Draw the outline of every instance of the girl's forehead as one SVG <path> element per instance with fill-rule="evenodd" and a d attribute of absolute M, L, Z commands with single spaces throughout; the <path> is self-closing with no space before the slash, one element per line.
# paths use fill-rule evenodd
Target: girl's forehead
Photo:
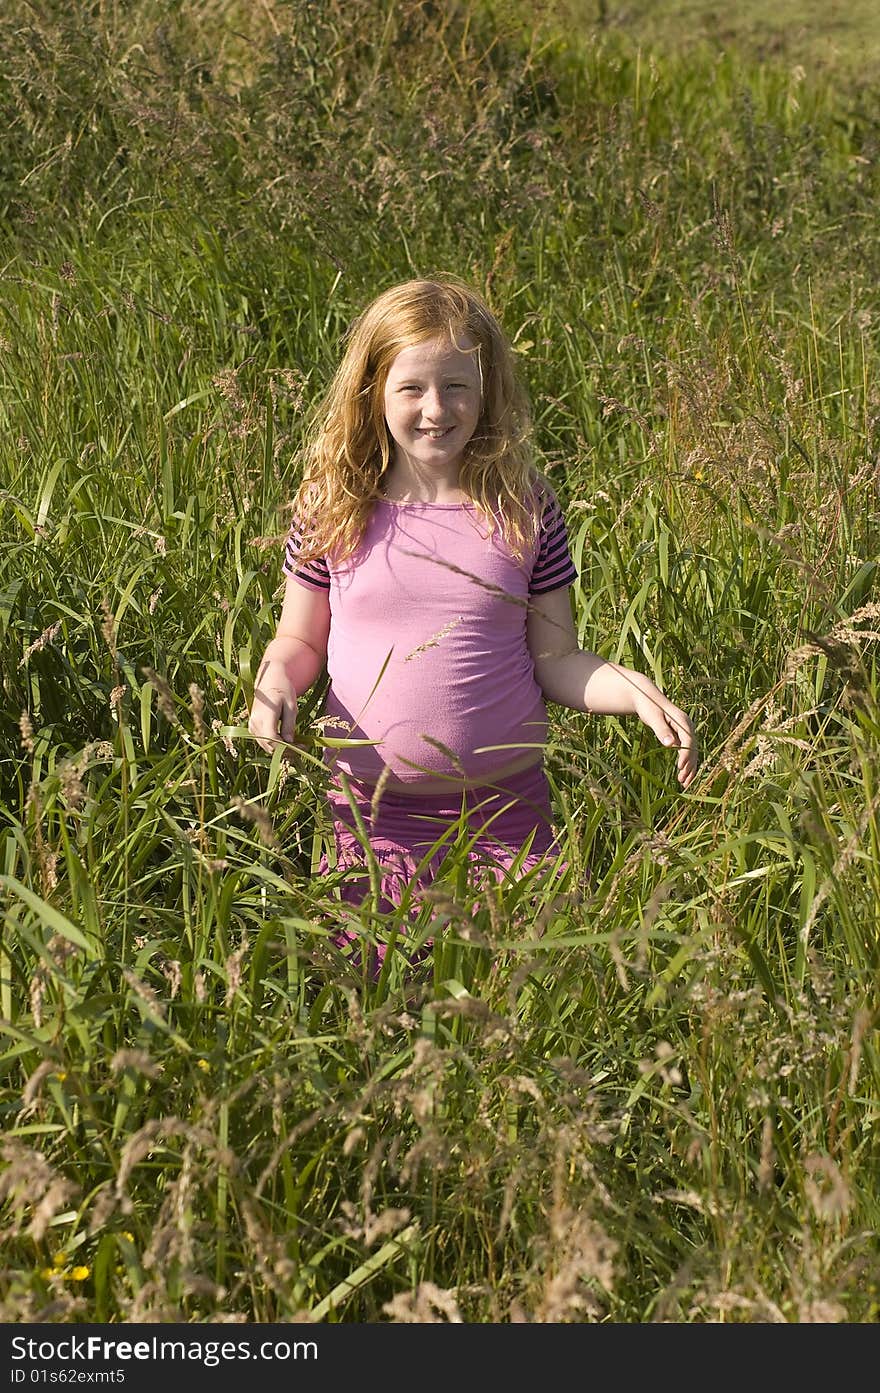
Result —
<path fill-rule="evenodd" d="M 457 333 L 454 341 L 447 335 L 442 335 L 411 345 L 400 350 L 391 363 L 389 373 L 409 372 L 420 370 L 449 368 L 458 371 L 469 365 L 478 373 L 476 342 L 464 331 Z"/>

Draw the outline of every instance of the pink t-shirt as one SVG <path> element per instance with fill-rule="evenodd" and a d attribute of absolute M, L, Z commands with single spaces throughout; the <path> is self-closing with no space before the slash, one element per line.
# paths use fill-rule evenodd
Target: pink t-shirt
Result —
<path fill-rule="evenodd" d="M 327 658 L 330 685 L 326 706 L 325 735 L 371 740 L 376 744 L 333 751 L 333 762 L 352 777 L 375 785 L 387 764 L 397 780 L 410 784 L 443 775 L 483 781 L 533 748 L 537 760 L 546 737 L 547 713 L 525 637 L 528 596 L 569 585 L 576 576 L 569 551 L 564 520 L 557 499 L 549 495 L 544 505 L 540 539 L 521 563 L 497 536 L 487 536 L 488 527 L 472 504 L 377 502 L 356 553 L 337 566 L 331 556 L 303 564 L 298 561 L 301 533 L 295 520 L 288 537 L 283 572 L 305 585 L 329 591 L 331 617 Z"/>

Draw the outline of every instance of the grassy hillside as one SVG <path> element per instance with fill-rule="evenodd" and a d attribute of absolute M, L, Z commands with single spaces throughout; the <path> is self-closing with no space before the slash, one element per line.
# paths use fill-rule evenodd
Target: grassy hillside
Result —
<path fill-rule="evenodd" d="M 821 0 L 778 0 L 771 7 L 757 0 L 737 0 L 736 4 L 723 5 L 709 0 L 554 0 L 548 7 L 550 22 L 588 33 L 603 32 L 618 35 L 630 46 L 664 54 L 701 52 L 734 53 L 746 61 L 802 66 L 808 78 L 824 77 L 833 83 L 876 83 L 880 66 L 880 28 L 875 0 L 852 0 L 846 4 L 828 4 Z"/>
<path fill-rule="evenodd" d="M 0 101 L 7 138 L 0 178 L 0 499 L 0 716 L 3 1318 L 8 1321 L 283 1320 L 866 1320 L 877 1319 L 878 910 L 880 883 L 878 720 L 878 126 L 868 86 L 745 45 L 690 49 L 654 15 L 643 36 L 610 1 L 605 26 L 480 3 L 209 3 L 58 4 L 9 6 L 0 23 Z M 688 795 L 678 793 L 667 756 L 635 726 L 554 709 L 548 765 L 571 871 L 560 887 L 542 876 L 477 896 L 457 849 L 415 928 L 435 946 L 415 975 L 397 955 L 374 984 L 331 948 L 338 877 L 312 875 L 325 839 L 318 692 L 305 706 L 302 754 L 267 760 L 245 732 L 255 666 L 279 615 L 281 549 L 303 428 L 354 314 L 384 285 L 438 268 L 463 274 L 484 290 L 516 345 L 534 404 L 536 449 L 567 508 L 582 643 L 650 673 L 699 723 L 705 769 Z M 369 939 L 400 929 L 367 902 L 358 926 Z"/>

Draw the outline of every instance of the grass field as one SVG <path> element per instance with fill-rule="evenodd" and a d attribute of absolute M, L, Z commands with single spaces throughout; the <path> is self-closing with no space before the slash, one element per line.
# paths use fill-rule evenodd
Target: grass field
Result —
<path fill-rule="evenodd" d="M 0 710 L 1 1317 L 6 1321 L 876 1321 L 878 1301 L 880 775 L 878 685 L 878 139 L 869 6 L 829 12 L 841 35 L 838 60 L 817 7 L 803 6 L 803 55 L 790 28 L 778 54 L 758 17 L 714 47 L 684 42 L 683 7 L 608 4 L 604 23 L 572 24 L 568 9 L 461 3 L 82 3 L 12 4 L 0 22 L 0 94 L 7 137 L 1 175 Z M 353 316 L 385 284 L 436 269 L 461 273 L 484 290 L 517 347 L 534 406 L 536 450 L 565 504 L 578 575 L 577 612 L 582 644 L 649 673 L 699 724 L 704 771 L 682 796 L 667 756 L 635 726 L 553 708 L 548 766 L 571 874 L 561 890 L 539 876 L 476 900 L 458 849 L 417 924 L 435 946 L 415 977 L 396 955 L 374 984 L 331 948 L 338 878 L 312 875 L 325 837 L 318 692 L 306 704 L 302 755 L 264 757 L 245 732 L 254 672 L 279 615 L 281 547 L 304 423 Z M 398 931 L 367 901 L 359 925 L 367 939 Z"/>
<path fill-rule="evenodd" d="M 706 0 L 561 0 L 552 6 L 554 20 L 580 32 L 619 34 L 630 45 L 667 54 L 703 52 L 702 56 L 732 52 L 749 61 L 803 66 L 807 77 L 823 76 L 833 82 L 875 82 L 880 68 L 880 28 L 875 0 L 852 0 L 845 4 L 835 0 L 779 0 L 771 6 L 751 0 L 724 5 Z"/>

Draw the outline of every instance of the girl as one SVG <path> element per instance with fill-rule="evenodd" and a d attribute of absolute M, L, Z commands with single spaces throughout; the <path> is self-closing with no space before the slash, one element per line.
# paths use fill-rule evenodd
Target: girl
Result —
<path fill-rule="evenodd" d="M 263 750 L 295 741 L 297 701 L 328 665 L 325 733 L 361 743 L 325 751 L 338 866 L 365 866 L 364 828 L 381 875 L 380 908 L 399 903 L 408 883 L 429 881 L 465 817 L 471 858 L 502 878 L 515 860 L 520 875 L 556 853 L 544 758 L 548 700 L 583 712 L 638 716 L 666 746 L 676 747 L 678 780 L 687 788 L 697 771 L 697 753 L 692 722 L 647 677 L 578 648 L 568 589 L 575 577 L 559 502 L 531 459 L 527 402 L 504 333 L 481 297 L 455 277 L 401 283 L 379 295 L 355 323 L 309 439 L 283 566 L 286 586 L 280 621 L 258 670 L 248 729 Z M 363 875 L 344 879 L 343 898 L 359 904 L 365 894 Z"/>

